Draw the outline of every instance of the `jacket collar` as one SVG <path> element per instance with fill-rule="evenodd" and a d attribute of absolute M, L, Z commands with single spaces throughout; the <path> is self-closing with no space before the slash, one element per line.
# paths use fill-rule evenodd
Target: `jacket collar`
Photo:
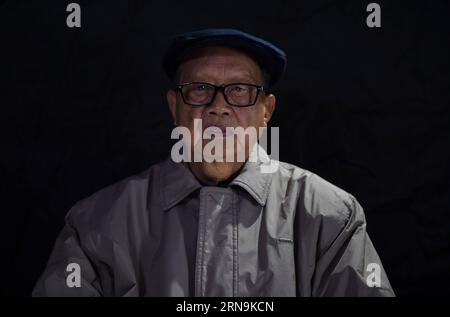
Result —
<path fill-rule="evenodd" d="M 161 164 L 160 179 L 160 184 L 162 204 L 164 210 L 170 209 L 196 190 L 202 187 L 190 170 L 186 163 L 175 163 L 170 156 Z"/>
<path fill-rule="evenodd" d="M 245 190 L 263 207 L 266 203 L 273 174 L 264 172 L 263 167 L 268 167 L 272 162 L 271 160 L 265 151 L 260 145 L 256 144 L 249 156 L 249 158 L 243 167 L 240 174 L 229 184 L 232 185 L 236 185 L 241 187 Z"/>
<path fill-rule="evenodd" d="M 175 163 L 169 156 L 161 165 L 160 183 L 162 206 L 164 210 L 170 209 L 196 190 L 201 188 L 202 186 L 192 173 L 186 163 Z M 270 164 L 271 160 L 267 154 L 261 146 L 256 145 L 250 154 L 249 158 L 243 167 L 240 173 L 235 179 L 231 181 L 230 186 L 236 185 L 242 188 L 246 191 L 263 207 L 266 202 L 273 173 L 265 173 L 261 171 L 261 167 L 265 165 Z"/>

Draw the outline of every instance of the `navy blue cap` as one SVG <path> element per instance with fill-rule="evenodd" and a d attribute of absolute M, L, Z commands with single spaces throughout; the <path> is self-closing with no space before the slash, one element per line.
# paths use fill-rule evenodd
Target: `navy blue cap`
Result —
<path fill-rule="evenodd" d="M 269 86 L 275 84 L 285 71 L 287 61 L 287 57 L 284 51 L 267 41 L 262 39 L 235 29 L 206 29 L 198 31 L 190 32 L 176 36 L 164 55 L 163 60 L 163 68 L 168 77 L 173 80 L 179 66 L 184 60 L 188 56 L 198 49 L 213 46 L 225 46 L 238 49 L 246 53 L 256 61 L 259 65 L 270 77 Z"/>

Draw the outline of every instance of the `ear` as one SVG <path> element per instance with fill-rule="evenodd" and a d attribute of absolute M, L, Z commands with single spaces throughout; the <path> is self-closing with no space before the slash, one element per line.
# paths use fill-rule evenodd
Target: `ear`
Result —
<path fill-rule="evenodd" d="M 172 115 L 172 117 L 174 121 L 174 125 L 177 125 L 176 110 L 177 99 L 177 95 L 175 91 L 173 90 L 168 90 L 166 94 L 167 103 L 170 111 Z"/>
<path fill-rule="evenodd" d="M 269 94 L 271 95 L 266 96 L 264 103 L 264 124 L 266 128 L 267 126 L 267 125 L 271 118 L 276 106 L 276 98 L 273 94 Z"/>

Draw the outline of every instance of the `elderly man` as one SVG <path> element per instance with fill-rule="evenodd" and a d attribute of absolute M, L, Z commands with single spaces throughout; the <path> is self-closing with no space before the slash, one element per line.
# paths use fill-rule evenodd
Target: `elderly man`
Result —
<path fill-rule="evenodd" d="M 209 29 L 185 34 L 176 37 L 164 56 L 163 67 L 175 86 L 167 94 L 168 106 L 177 127 L 183 127 L 193 133 L 184 141 L 190 160 L 179 162 L 171 157 L 140 174 L 121 181 L 77 203 L 66 216 L 66 224 L 58 238 L 46 269 L 35 287 L 33 295 L 96 296 L 394 296 L 393 292 L 379 258 L 367 234 L 363 210 L 354 197 L 310 172 L 290 164 L 277 162 L 276 168 L 266 172 L 260 167 L 272 162 L 257 140 L 246 135 L 240 139 L 226 128 L 266 128 L 275 108 L 277 98 L 268 91 L 285 70 L 286 54 L 269 42 L 236 30 L 226 29 Z M 199 160 L 193 160 L 197 150 L 215 141 L 231 139 L 238 142 L 216 147 L 213 160 L 206 160 L 201 150 Z M 205 138 L 203 133 L 211 128 L 214 136 Z M 244 160 L 238 160 L 236 154 L 243 154 Z M 201 137 L 192 137 L 199 131 Z M 200 121 L 201 129 L 194 123 Z"/>

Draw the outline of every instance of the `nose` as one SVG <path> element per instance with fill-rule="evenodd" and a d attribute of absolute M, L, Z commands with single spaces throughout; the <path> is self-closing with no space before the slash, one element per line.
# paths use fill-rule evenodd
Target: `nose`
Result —
<path fill-rule="evenodd" d="M 223 117 L 221 116 L 226 116 L 230 115 L 230 107 L 227 102 L 226 102 L 222 91 L 218 91 L 212 103 L 208 106 L 207 111 L 209 115 Z"/>

